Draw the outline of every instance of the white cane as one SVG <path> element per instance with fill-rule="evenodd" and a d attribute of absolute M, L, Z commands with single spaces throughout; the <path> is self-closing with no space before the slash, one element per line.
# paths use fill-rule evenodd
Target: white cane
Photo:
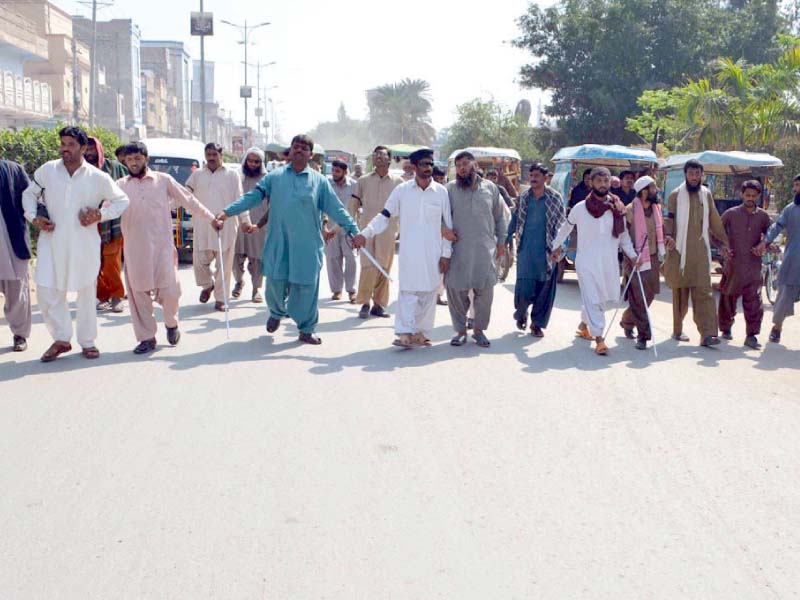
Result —
<path fill-rule="evenodd" d="M 371 254 L 365 247 L 360 247 L 359 251 L 364 253 L 364 254 L 373 265 L 377 268 L 379 272 L 391 282 L 393 282 L 392 278 L 376 260 Z M 350 236 L 351 241 L 353 236 Z"/>
<path fill-rule="evenodd" d="M 636 272 L 638 278 L 641 295 L 645 308 L 646 315 L 648 320 L 648 325 L 650 332 L 651 342 L 656 359 L 658 357 L 656 343 L 654 337 L 653 329 L 653 325 L 649 310 L 648 304 L 646 298 L 644 288 L 641 277 L 639 269 L 637 267 Z"/>
<path fill-rule="evenodd" d="M 228 298 L 225 275 L 221 238 L 221 231 L 218 231 L 218 255 L 217 259 L 221 275 L 225 310 L 226 334 L 227 339 L 230 339 L 230 326 Z"/>
<path fill-rule="evenodd" d="M 620 299 L 603 337 L 603 339 L 607 339 L 608 334 L 615 320 L 624 299 L 626 293 L 632 281 L 633 277 L 638 271 L 639 268 L 638 263 L 645 248 L 648 248 L 648 235 L 646 234 L 644 239 L 642 248 L 637 256 L 636 264 L 620 296 Z"/>

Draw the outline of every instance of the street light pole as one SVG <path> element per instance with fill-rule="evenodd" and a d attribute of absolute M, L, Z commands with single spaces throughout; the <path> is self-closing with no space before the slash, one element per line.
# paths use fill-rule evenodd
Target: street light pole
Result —
<path fill-rule="evenodd" d="M 249 34 L 256 29 L 270 24 L 270 22 L 263 22 L 256 25 L 248 26 L 246 19 L 242 26 L 226 20 L 221 20 L 221 22 L 234 27 L 239 30 L 242 35 L 242 41 L 239 43 L 244 45 L 244 66 L 245 70 L 244 79 L 244 87 L 247 88 L 248 75 L 247 68 L 247 48 L 249 41 Z M 243 96 L 245 113 L 244 121 L 245 129 L 248 129 L 248 100 L 246 92 Z"/>
<path fill-rule="evenodd" d="M 276 61 L 272 61 L 263 65 L 260 60 L 255 65 L 245 62 L 244 61 L 245 68 L 250 67 L 255 67 L 257 70 L 257 115 L 257 128 L 260 136 L 262 130 L 261 119 L 262 115 L 258 114 L 261 112 L 261 94 L 262 92 L 260 84 L 260 72 L 265 68 L 276 64 Z"/>
<path fill-rule="evenodd" d="M 201 140 L 204 144 L 207 142 L 206 135 L 206 82 L 205 59 L 205 54 L 204 41 L 205 35 L 200 35 L 200 59 L 201 67 L 200 80 L 201 92 L 200 97 L 201 101 L 200 130 L 200 136 Z M 200 0 L 200 13 L 204 13 L 204 4 L 203 0 Z"/>

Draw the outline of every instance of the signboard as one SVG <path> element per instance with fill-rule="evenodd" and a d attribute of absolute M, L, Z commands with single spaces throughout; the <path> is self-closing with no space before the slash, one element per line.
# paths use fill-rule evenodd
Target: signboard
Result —
<path fill-rule="evenodd" d="M 190 28 L 192 36 L 213 36 L 213 13 L 207 12 L 190 12 Z"/>
<path fill-rule="evenodd" d="M 251 98 L 252 96 L 252 86 L 240 86 L 240 98 Z"/>
<path fill-rule="evenodd" d="M 239 136 L 232 136 L 232 151 L 236 154 L 240 154 L 244 152 L 244 141 L 243 137 Z"/>
<path fill-rule="evenodd" d="M 255 115 L 256 117 L 260 117 L 263 116 L 264 112 L 263 113 L 263 108 L 259 107 L 256 107 L 255 111 Z"/>

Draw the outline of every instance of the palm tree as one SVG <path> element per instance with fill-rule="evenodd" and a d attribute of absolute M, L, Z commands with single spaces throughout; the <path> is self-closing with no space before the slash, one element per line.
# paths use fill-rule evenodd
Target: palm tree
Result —
<path fill-rule="evenodd" d="M 431 124 L 430 115 L 432 108 L 429 91 L 430 87 L 427 81 L 417 79 L 413 80 L 408 78 L 396 83 L 383 85 L 370 91 L 368 95 L 369 109 L 369 126 L 372 133 L 382 142 L 431 145 L 435 137 L 435 131 Z"/>

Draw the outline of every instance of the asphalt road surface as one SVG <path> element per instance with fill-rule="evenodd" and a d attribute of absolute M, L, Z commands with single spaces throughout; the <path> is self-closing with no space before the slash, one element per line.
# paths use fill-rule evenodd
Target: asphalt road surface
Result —
<path fill-rule="evenodd" d="M 403 599 L 655 598 L 786 599 L 800 595 L 800 318 L 787 320 L 782 344 L 767 344 L 770 310 L 762 333 L 763 351 L 745 349 L 742 317 L 734 327 L 735 341 L 704 349 L 689 315 L 685 329 L 693 341 L 681 345 L 671 340 L 671 307 L 666 287 L 653 306 L 659 356 L 636 350 L 614 325 L 608 357 L 595 356 L 588 343 L 573 337 L 580 313 L 575 275 L 560 286 L 550 327 L 540 341 L 516 331 L 512 317 L 513 281 L 497 287 L 489 348 L 451 347 L 448 309 L 438 308 L 433 347 L 410 350 L 391 348 L 393 319 L 358 320 L 358 306 L 330 301 L 326 282 L 321 283 L 320 347 L 300 345 L 295 326 L 287 321 L 273 337 L 265 333 L 266 308 L 249 303 L 250 288 L 231 306 L 232 338 L 226 339 L 223 315 L 199 303 L 190 270 L 183 270 L 182 342 L 168 348 L 162 327 L 157 352 L 143 358 L 132 354 L 135 341 L 127 312 L 100 316 L 99 361 L 86 361 L 76 350 L 47 365 L 37 360 L 50 341 L 37 310 L 28 352 L 0 351 L 0 599 L 68 598 Z"/>

